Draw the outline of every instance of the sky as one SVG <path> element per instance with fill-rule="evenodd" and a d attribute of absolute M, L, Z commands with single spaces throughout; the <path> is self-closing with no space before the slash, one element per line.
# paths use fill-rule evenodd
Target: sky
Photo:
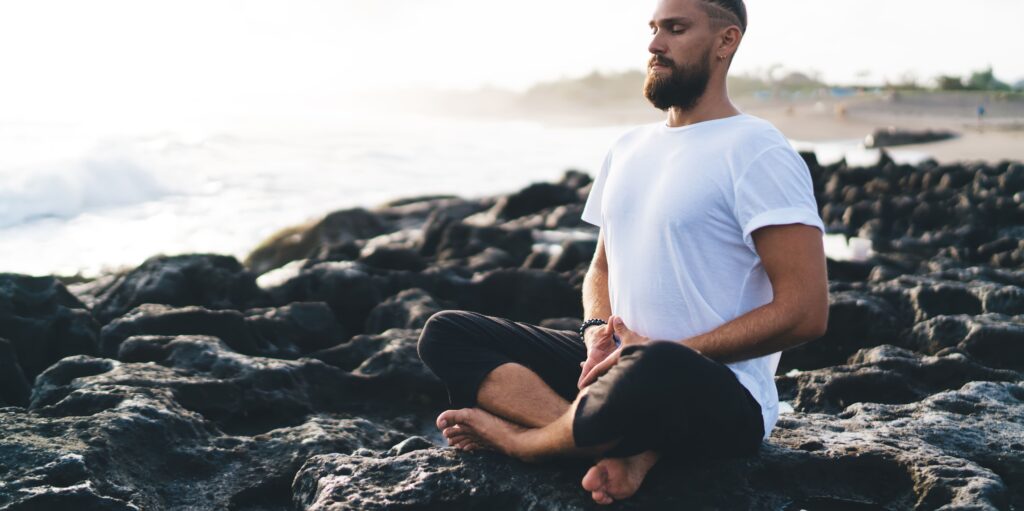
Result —
<path fill-rule="evenodd" d="M 365 90 L 422 88 L 471 89 L 487 86 L 521 90 L 538 81 L 580 76 L 595 70 L 616 71 L 641 68 L 646 59 L 653 0 L 519 0 L 512 2 L 465 0 L 34 0 L 0 2 L 0 122 L 34 122 L 85 119 L 108 122 L 246 112 L 315 111 L 357 102 Z M 1019 22 L 1024 19 L 1024 0 L 747 0 L 750 26 L 734 63 L 734 72 L 761 72 L 777 64 L 789 69 L 815 72 L 829 82 L 901 80 L 908 75 L 925 81 L 941 74 L 963 75 L 991 64 L 999 78 L 1013 83 L 1024 78 Z"/>

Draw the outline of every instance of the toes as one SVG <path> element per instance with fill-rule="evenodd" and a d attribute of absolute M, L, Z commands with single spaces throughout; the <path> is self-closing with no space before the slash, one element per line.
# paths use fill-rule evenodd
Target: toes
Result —
<path fill-rule="evenodd" d="M 460 409 L 456 410 L 448 410 L 440 414 L 437 419 L 436 422 L 438 429 L 442 429 L 459 424 L 467 423 L 471 420 L 472 410 L 468 409 Z"/>
<path fill-rule="evenodd" d="M 604 505 L 610 504 L 614 502 L 614 499 L 613 499 L 605 493 L 600 491 L 592 492 L 592 498 L 595 502 L 599 504 Z"/>
<path fill-rule="evenodd" d="M 467 428 L 462 425 L 457 425 L 452 427 L 446 428 L 442 431 L 443 436 L 447 438 L 452 438 L 452 439 L 465 436 L 471 434 Z"/>
<path fill-rule="evenodd" d="M 607 481 L 607 475 L 606 468 L 599 464 L 590 468 L 583 478 L 582 483 L 583 488 L 592 492 L 596 492 L 604 487 Z"/>

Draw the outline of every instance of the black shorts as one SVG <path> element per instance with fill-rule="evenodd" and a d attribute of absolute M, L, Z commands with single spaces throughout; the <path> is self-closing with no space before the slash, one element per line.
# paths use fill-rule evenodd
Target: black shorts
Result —
<path fill-rule="evenodd" d="M 617 364 L 585 389 L 574 416 L 573 433 L 576 446 L 587 447 L 621 439 L 607 456 L 628 456 L 652 449 L 670 455 L 710 457 L 729 457 L 754 455 L 761 445 L 764 429 L 760 406 L 728 367 L 676 342 L 654 341 L 646 344 L 625 347 Z M 532 370 L 558 394 L 570 402 L 577 397 L 581 362 L 586 359 L 586 347 L 576 332 L 551 329 L 465 311 L 443 311 L 432 316 L 423 329 L 418 346 L 420 358 L 445 383 L 452 406 L 459 408 L 475 406 L 479 385 L 494 368 L 507 363 L 518 363 Z"/>

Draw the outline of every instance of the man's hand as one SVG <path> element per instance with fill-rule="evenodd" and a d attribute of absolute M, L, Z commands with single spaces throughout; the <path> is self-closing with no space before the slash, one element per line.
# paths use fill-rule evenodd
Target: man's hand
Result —
<path fill-rule="evenodd" d="M 585 332 L 585 343 L 587 347 L 587 360 L 581 363 L 582 370 L 578 383 L 578 388 L 582 389 L 584 378 L 594 367 L 604 360 L 612 353 L 616 350 L 616 344 L 613 337 L 613 331 L 610 324 L 606 324 L 588 328 Z"/>
<path fill-rule="evenodd" d="M 600 327 L 610 331 L 620 339 L 621 345 L 616 350 L 612 341 L 613 352 L 604 354 L 598 362 L 592 366 L 586 365 L 592 360 L 589 352 L 588 359 L 584 364 L 583 371 L 578 386 L 583 389 L 605 373 L 618 362 L 622 348 L 630 345 L 647 343 L 651 340 L 628 329 L 620 317 L 612 315 L 609 319 L 609 324 Z"/>

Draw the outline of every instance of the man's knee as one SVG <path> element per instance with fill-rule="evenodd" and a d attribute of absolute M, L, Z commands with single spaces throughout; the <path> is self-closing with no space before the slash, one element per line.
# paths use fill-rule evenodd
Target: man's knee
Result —
<path fill-rule="evenodd" d="M 671 387 L 670 382 L 678 382 L 682 380 L 689 380 L 696 377 L 695 371 L 688 370 L 701 362 L 702 355 L 692 349 L 674 341 L 653 341 L 642 345 L 627 346 L 621 355 L 620 363 L 626 373 L 625 378 L 653 391 L 661 390 L 670 391 Z"/>
<path fill-rule="evenodd" d="M 433 360 L 437 360 L 444 355 L 451 345 L 453 340 L 457 340 L 463 334 L 460 327 L 466 316 L 467 312 L 456 310 L 444 310 L 433 314 L 426 322 L 417 343 L 417 351 L 421 360 L 429 366 Z"/>

